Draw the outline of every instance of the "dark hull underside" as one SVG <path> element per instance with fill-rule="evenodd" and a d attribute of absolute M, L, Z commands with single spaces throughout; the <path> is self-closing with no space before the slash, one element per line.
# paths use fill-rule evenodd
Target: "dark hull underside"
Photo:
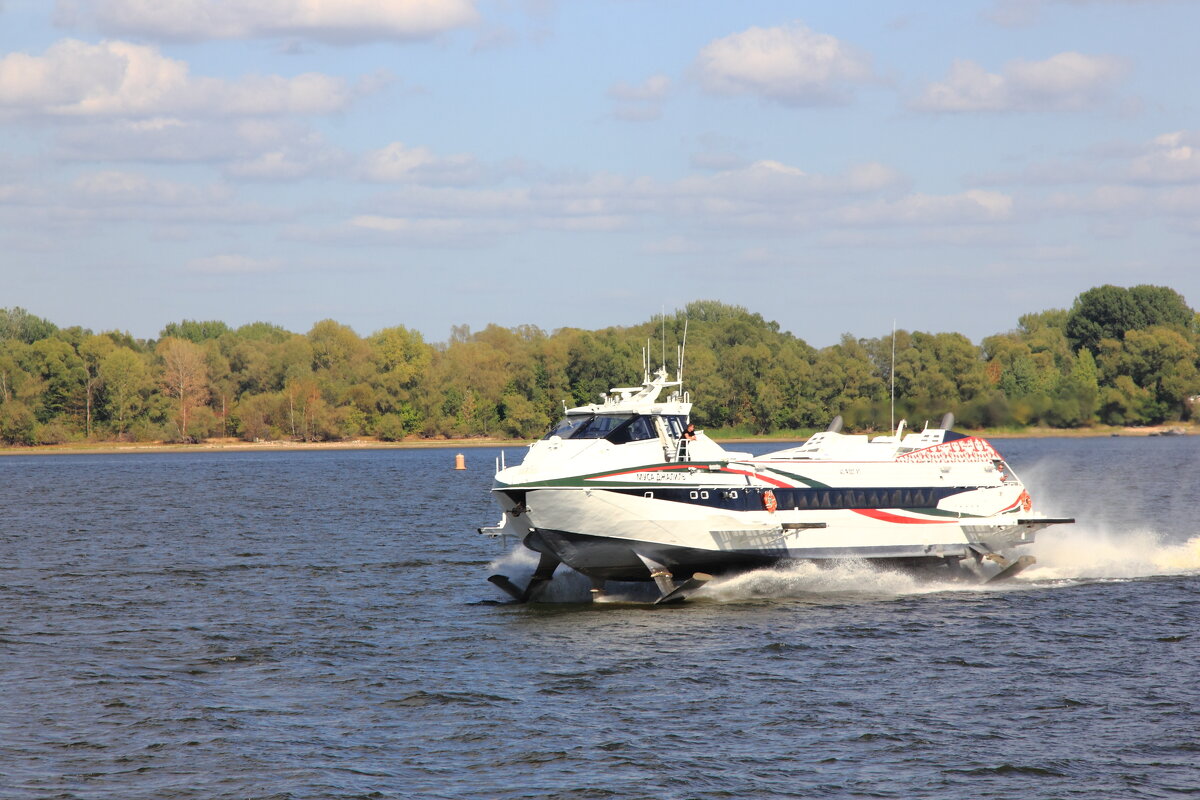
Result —
<path fill-rule="evenodd" d="M 553 557 L 588 577 L 601 580 L 630 581 L 646 581 L 651 579 L 647 565 L 638 555 L 666 566 L 676 580 L 686 579 L 697 573 L 717 574 L 752 570 L 785 562 L 838 560 L 865 557 L 855 553 L 832 551 L 798 559 L 784 551 L 707 550 L 645 541 L 634 541 L 554 530 L 540 529 L 527 535 L 523 543 L 531 549 Z M 910 555 L 899 549 L 883 549 L 870 560 L 877 563 L 910 568 L 934 567 L 946 564 L 945 558 Z"/>

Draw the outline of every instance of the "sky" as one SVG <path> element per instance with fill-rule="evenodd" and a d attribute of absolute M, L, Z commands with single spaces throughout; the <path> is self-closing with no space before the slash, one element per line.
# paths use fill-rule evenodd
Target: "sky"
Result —
<path fill-rule="evenodd" d="M 1169 285 L 1200 306 L 1200 47 L 1200 3 L 1193 0 L 917 0 L 840 3 L 782 0 L 0 0 L 0 307 L 19 306 L 56 323 L 155 338 L 166 323 L 187 319 L 274 323 L 299 333 L 330 317 L 364 335 L 400 324 L 444 342 L 454 324 L 593 328 L 636 324 L 704 298 L 745 306 L 817 347 L 901 329 L 961 332 L 973 340 L 1015 328 L 1022 313 L 1069 307 L 1079 292 L 1104 283 Z"/>

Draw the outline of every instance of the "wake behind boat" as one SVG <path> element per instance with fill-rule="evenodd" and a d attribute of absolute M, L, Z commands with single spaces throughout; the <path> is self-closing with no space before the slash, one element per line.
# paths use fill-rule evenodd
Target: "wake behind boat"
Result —
<path fill-rule="evenodd" d="M 664 367 L 652 375 L 647 368 L 641 387 L 613 388 L 600 403 L 566 410 L 564 419 L 542 439 L 530 445 L 522 464 L 509 467 L 499 462 L 492 492 L 504 513 L 498 525 L 479 529 L 486 536 L 515 536 L 541 556 L 533 577 L 523 589 L 501 574 L 488 579 L 520 602 L 535 599 L 561 563 L 591 578 L 593 599 L 605 599 L 605 581 L 655 581 L 662 602 L 684 599 L 715 574 L 746 570 L 791 560 L 869 559 L 907 567 L 936 567 L 977 580 L 1007 579 L 1034 562 L 1032 556 L 1012 557 L 1013 549 L 1033 543 L 1037 530 L 1074 519 L 1048 517 L 1032 510 L 1032 499 L 1013 470 L 987 441 L 952 431 L 949 414 L 941 427 L 906 433 L 903 420 L 892 434 L 873 437 L 842 434 L 840 420 L 798 446 L 758 456 L 727 450 L 701 432 L 686 433 L 692 405 L 679 380 L 669 381 Z"/>

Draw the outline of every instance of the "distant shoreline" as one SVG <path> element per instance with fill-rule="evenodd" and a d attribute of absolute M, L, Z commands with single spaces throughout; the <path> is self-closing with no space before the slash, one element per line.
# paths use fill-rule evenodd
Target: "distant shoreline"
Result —
<path fill-rule="evenodd" d="M 65 455 L 186 452 L 267 452 L 319 450 L 415 449 L 441 449 L 499 447 L 525 447 L 532 441 L 480 437 L 457 439 L 410 439 L 388 442 L 368 438 L 328 442 L 265 441 L 249 442 L 236 439 L 214 439 L 195 444 L 176 444 L 156 442 L 121 443 L 105 442 L 7 447 L 0 448 L 0 456 L 23 455 Z M 962 431 L 989 439 L 1034 438 L 1086 438 L 1119 436 L 1138 437 L 1158 436 L 1173 431 L 1189 435 L 1200 433 L 1200 427 L 1193 423 L 1147 427 L 1097 427 L 1078 429 L 1058 429 L 1033 427 L 1018 431 Z M 731 444 L 790 442 L 802 440 L 805 436 L 713 437 L 716 441 Z"/>

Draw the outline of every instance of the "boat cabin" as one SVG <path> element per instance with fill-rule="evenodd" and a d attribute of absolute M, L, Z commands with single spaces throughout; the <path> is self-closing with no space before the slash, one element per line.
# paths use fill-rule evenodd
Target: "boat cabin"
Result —
<path fill-rule="evenodd" d="M 547 440 L 556 436 L 565 440 L 604 439 L 613 444 L 619 444 L 659 438 L 658 425 L 661 421 L 666 435 L 673 440 L 681 439 L 686 423 L 686 416 L 679 414 L 591 414 L 569 414 L 542 438 Z"/>

